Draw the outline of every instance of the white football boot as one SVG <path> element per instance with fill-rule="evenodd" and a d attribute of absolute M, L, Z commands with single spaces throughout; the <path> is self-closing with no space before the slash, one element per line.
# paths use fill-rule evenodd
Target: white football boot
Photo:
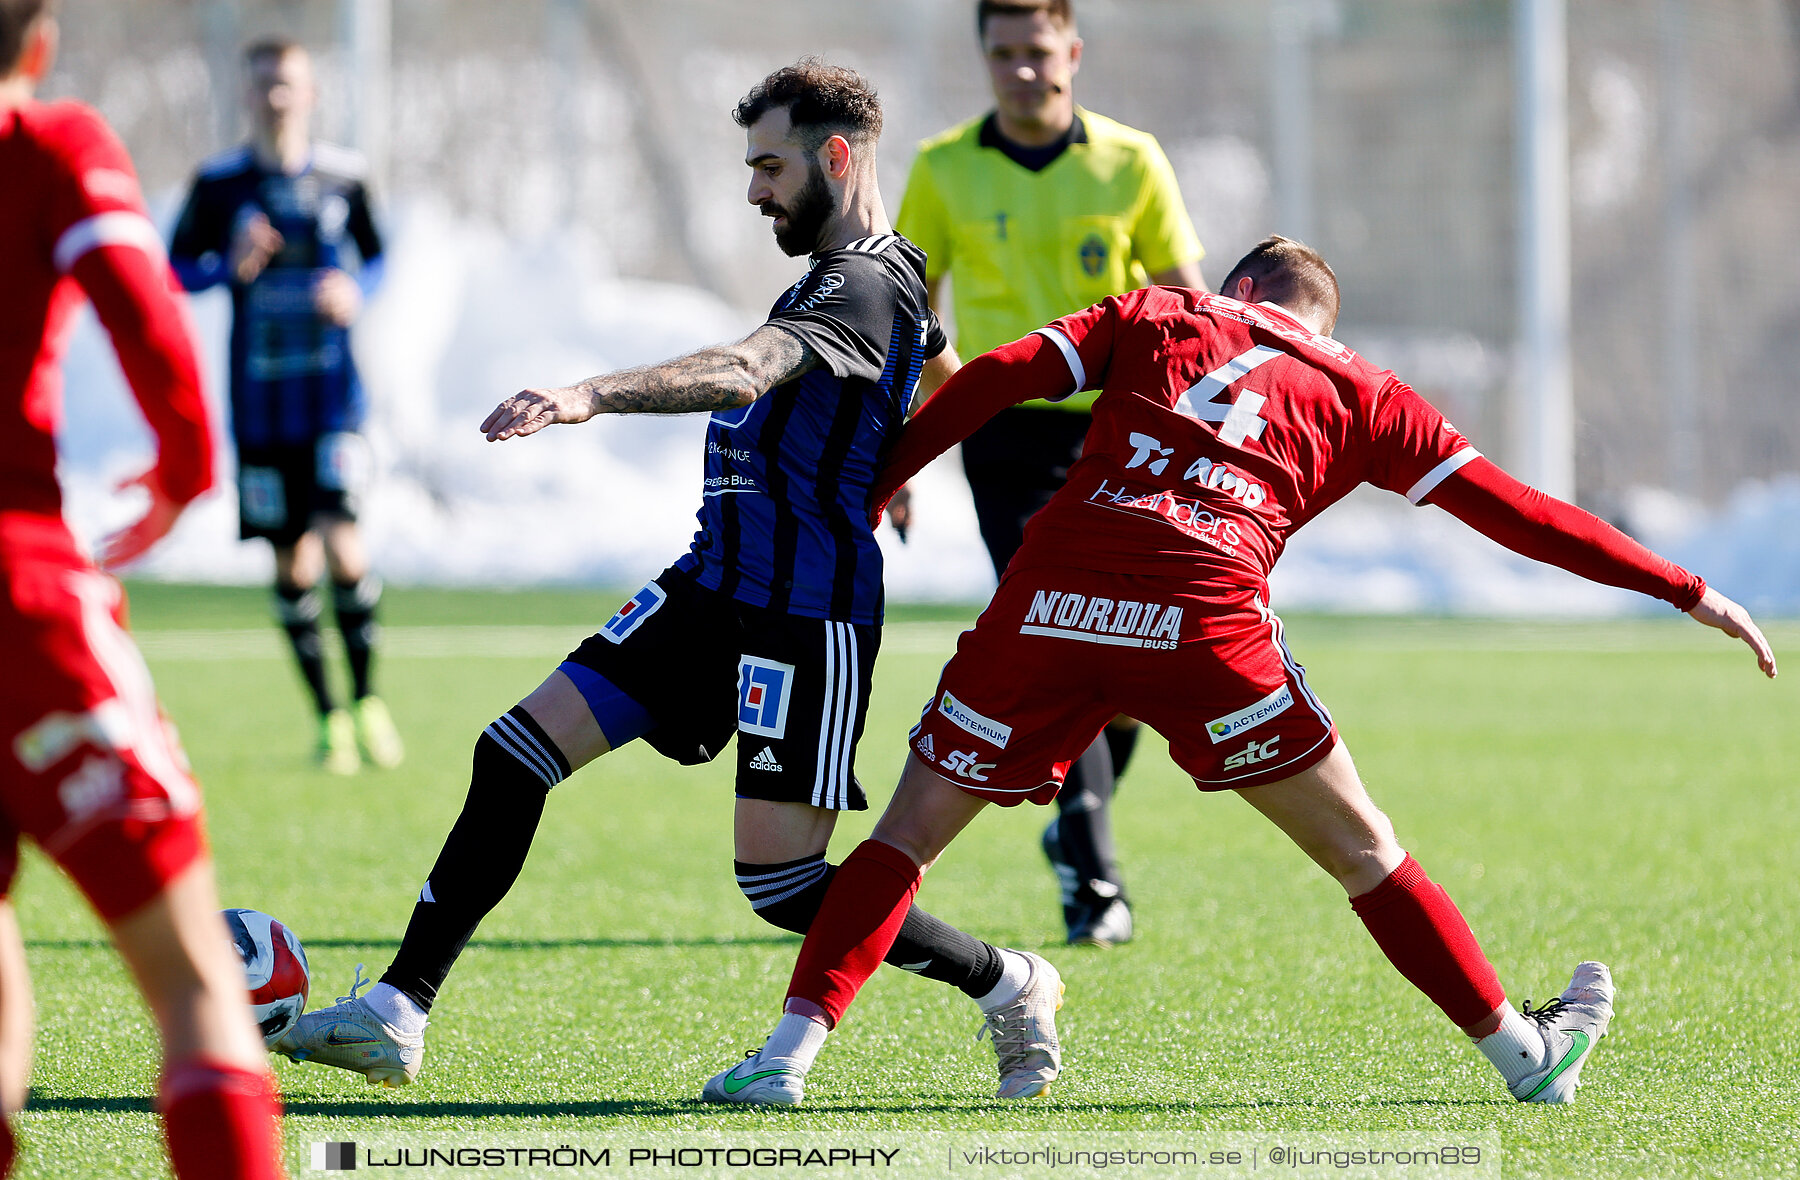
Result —
<path fill-rule="evenodd" d="M 800 1104 L 804 1095 L 804 1075 L 791 1069 L 763 1067 L 759 1050 L 746 1052 L 745 1060 L 713 1077 L 704 1086 L 701 1097 L 705 1102 L 773 1106 L 792 1106 Z"/>
<path fill-rule="evenodd" d="M 1571 1103 L 1580 1085 L 1580 1073 L 1594 1046 L 1605 1035 L 1613 1013 L 1614 985 L 1608 968 L 1603 963 L 1588 961 L 1578 964 L 1571 981 L 1560 997 L 1533 1011 L 1527 1000 L 1520 1014 L 1535 1022 L 1544 1037 L 1546 1052 L 1544 1068 L 1509 1087 L 1513 1095 L 1523 1102 Z"/>
<path fill-rule="evenodd" d="M 1027 1099 L 1042 1096 L 1059 1075 L 1061 1063 L 1060 1046 L 1055 1025 L 1055 1014 L 1062 1006 L 1065 987 L 1054 965 L 1032 952 L 1019 952 L 1031 963 L 1031 974 L 1019 997 L 989 1014 L 975 1039 L 989 1038 L 997 1055 L 1000 1084 L 996 1096 L 1005 1099 Z"/>
<path fill-rule="evenodd" d="M 336 1005 L 303 1015 L 273 1048 L 296 1062 L 311 1061 L 364 1074 L 369 1084 L 396 1087 L 408 1085 L 417 1077 L 423 1063 L 423 1035 L 408 1036 L 382 1020 L 357 993 L 371 981 L 362 979 L 360 963 L 350 995 L 338 997 Z"/>

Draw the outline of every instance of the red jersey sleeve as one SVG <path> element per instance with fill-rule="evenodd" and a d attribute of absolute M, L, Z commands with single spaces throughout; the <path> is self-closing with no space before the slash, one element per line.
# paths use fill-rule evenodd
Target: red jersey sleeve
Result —
<path fill-rule="evenodd" d="M 1122 296 L 1110 297 L 1085 309 L 1062 317 L 1034 332 L 1056 345 L 1074 378 L 1073 389 L 1045 400 L 1058 401 L 1077 392 L 1101 388 L 1104 384 L 1120 329 L 1126 317 L 1125 302 L 1141 299 L 1141 292 L 1135 291 Z"/>
<path fill-rule="evenodd" d="M 1045 343 L 1046 337 L 1036 332 L 975 358 L 948 378 L 905 426 L 881 469 L 871 496 L 871 524 L 878 524 L 883 510 L 897 489 L 937 456 L 962 441 L 1001 410 L 1024 401 L 1070 395 L 1069 372 L 1057 350 Z"/>
<path fill-rule="evenodd" d="M 156 477 L 166 495 L 183 503 L 212 487 L 212 431 L 192 338 L 159 234 L 147 216 L 134 169 L 122 144 L 96 113 L 77 104 L 58 104 L 55 125 L 46 140 L 57 157 L 56 183 L 46 207 L 48 239 L 53 242 L 52 260 L 56 270 L 73 276 L 87 294 L 111 339 L 134 395 L 159 441 Z"/>
<path fill-rule="evenodd" d="M 1536 560 L 1555 565 L 1594 581 L 1624 588 L 1669 602 L 1684 612 L 1694 610 L 1707 589 L 1704 579 L 1661 557 L 1599 518 L 1520 482 L 1489 461 L 1472 462 L 1432 491 L 1431 502 L 1507 548 Z"/>
<path fill-rule="evenodd" d="M 96 112 L 77 103 L 53 104 L 54 115 L 45 141 L 58 160 L 57 183 L 47 203 L 45 229 L 53 246 L 53 261 L 57 271 L 68 274 L 83 254 L 104 244 L 132 245 L 161 258 L 163 251 L 162 241 L 148 218 L 135 171 L 125 148 Z"/>
<path fill-rule="evenodd" d="M 1376 486 L 1405 495 L 1414 505 L 1419 503 L 1446 478 L 1467 463 L 1482 456 L 1440 412 L 1405 383 L 1390 377 L 1378 396 L 1370 427 L 1370 460 L 1366 480 Z"/>

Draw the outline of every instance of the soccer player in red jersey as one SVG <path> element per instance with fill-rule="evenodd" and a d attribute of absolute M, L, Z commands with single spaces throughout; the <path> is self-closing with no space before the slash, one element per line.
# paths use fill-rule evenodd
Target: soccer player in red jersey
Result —
<path fill-rule="evenodd" d="M 110 565 L 135 558 L 168 532 L 185 504 L 212 486 L 212 429 L 177 288 L 124 148 L 94 110 L 72 102 L 39 103 L 31 96 L 54 59 L 57 33 L 43 0 L 0 0 L 0 236 L 0 533 L 0 644 L 7 653 L 7 673 L 0 682 L 0 895 L 11 887 L 21 835 L 30 837 L 73 878 L 104 921 L 158 1023 L 165 1055 L 158 1102 L 175 1171 L 182 1178 L 280 1177 L 278 1103 L 261 1039 L 249 1016 L 243 973 L 219 911 L 201 820 L 199 791 L 158 705 L 147 669 L 121 625 L 121 589 L 83 554 L 63 522 L 53 435 L 61 415 L 59 361 L 70 320 L 84 295 L 93 303 L 160 445 L 158 463 L 134 482 L 150 497 L 144 517 L 107 541 L 102 557 Z M 22 1105 L 29 1054 L 29 998 L 12 907 L 0 899 L 0 1098 L 12 1112 Z M 6 1130 L 0 1146 L 9 1161 L 13 1142 Z"/>
<path fill-rule="evenodd" d="M 1267 607 L 1267 576 L 1291 533 L 1364 481 L 1440 507 L 1509 548 L 1593 579 L 1659 597 L 1749 645 L 1766 676 L 1777 672 L 1768 644 L 1743 608 L 1594 517 L 1521 484 L 1483 457 L 1415 391 L 1330 338 L 1340 300 L 1334 274 L 1313 250 L 1284 238 L 1268 238 L 1237 264 L 1217 295 L 1158 286 L 1111 298 L 969 363 L 907 425 L 875 488 L 875 503 L 1005 405 L 1098 387 L 1093 429 L 1066 486 L 1032 522 L 989 607 L 962 640 L 911 740 L 912 758 L 874 835 L 843 862 L 802 948 L 782 1020 L 834 1026 L 881 957 L 926 868 L 987 803 L 1051 802 L 1069 765 L 1114 714 L 1135 716 L 1170 739 L 1172 756 L 1203 791 L 1234 789 L 1284 831 L 1347 891 L 1352 907 L 1394 966 L 1473 1040 L 1521 1101 L 1568 1102 L 1612 1014 L 1613 984 L 1604 964 L 1584 961 L 1559 999 L 1518 1012 L 1448 894 L 1400 847 L 1389 819 L 1371 802 L 1332 720 L 1283 642 L 1282 623 Z M 1037 1048 L 1045 1086 L 1060 1071 L 1060 1046 L 1027 1015 L 1003 1035 Z M 754 1056 L 727 1073 L 763 1074 L 768 1068 Z M 781 1063 L 803 1076 L 811 1058 Z"/>

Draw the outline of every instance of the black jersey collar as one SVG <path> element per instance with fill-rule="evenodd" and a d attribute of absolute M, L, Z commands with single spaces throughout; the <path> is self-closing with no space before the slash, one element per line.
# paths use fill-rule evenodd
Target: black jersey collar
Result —
<path fill-rule="evenodd" d="M 1081 112 L 1077 108 L 1070 128 L 1057 140 L 1041 147 L 1029 147 L 1017 144 L 1004 136 L 998 128 L 997 113 L 991 113 L 983 120 L 978 133 L 979 147 L 997 149 L 1009 159 L 1032 172 L 1041 172 L 1062 155 L 1071 144 L 1089 142 Z"/>

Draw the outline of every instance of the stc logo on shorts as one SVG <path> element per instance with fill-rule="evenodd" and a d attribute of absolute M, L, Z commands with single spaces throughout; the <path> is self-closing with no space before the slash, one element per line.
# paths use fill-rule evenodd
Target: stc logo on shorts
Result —
<path fill-rule="evenodd" d="M 1253 739 L 1245 749 L 1229 757 L 1223 766 L 1227 770 L 1236 770 L 1277 757 L 1278 753 L 1277 747 L 1281 734 L 1259 743 Z"/>
<path fill-rule="evenodd" d="M 655 583 L 649 583 L 628 601 L 602 626 L 600 633 L 604 638 L 616 644 L 621 643 L 628 637 L 666 601 L 666 592 Z"/>
<path fill-rule="evenodd" d="M 739 732 L 774 738 L 784 738 L 794 670 L 793 665 L 746 655 L 740 658 L 739 673 Z"/>
<path fill-rule="evenodd" d="M 1021 634 L 1057 637 L 1099 644 L 1168 650 L 1177 648 L 1184 608 L 1097 596 L 1090 599 L 1080 594 L 1039 590 L 1020 629 Z"/>
<path fill-rule="evenodd" d="M 1283 712 L 1293 704 L 1293 693 L 1290 685 L 1285 684 L 1260 700 L 1236 712 L 1207 722 L 1207 730 L 1211 743 L 1216 745 L 1257 726 Z M 1252 757 L 1250 761 L 1260 760 Z"/>
<path fill-rule="evenodd" d="M 987 717 L 966 706 L 946 690 L 942 695 L 938 708 L 940 713 L 962 728 L 1001 749 L 1006 747 L 1012 734 L 1012 728 Z M 953 755 L 943 760 L 942 765 L 949 766 L 950 759 L 961 755 Z"/>
<path fill-rule="evenodd" d="M 958 750 L 942 759 L 939 764 L 943 769 L 976 782 L 987 782 L 988 778 L 985 772 L 994 768 L 995 763 L 985 763 L 976 761 L 979 756 L 978 751 L 966 751 Z"/>

